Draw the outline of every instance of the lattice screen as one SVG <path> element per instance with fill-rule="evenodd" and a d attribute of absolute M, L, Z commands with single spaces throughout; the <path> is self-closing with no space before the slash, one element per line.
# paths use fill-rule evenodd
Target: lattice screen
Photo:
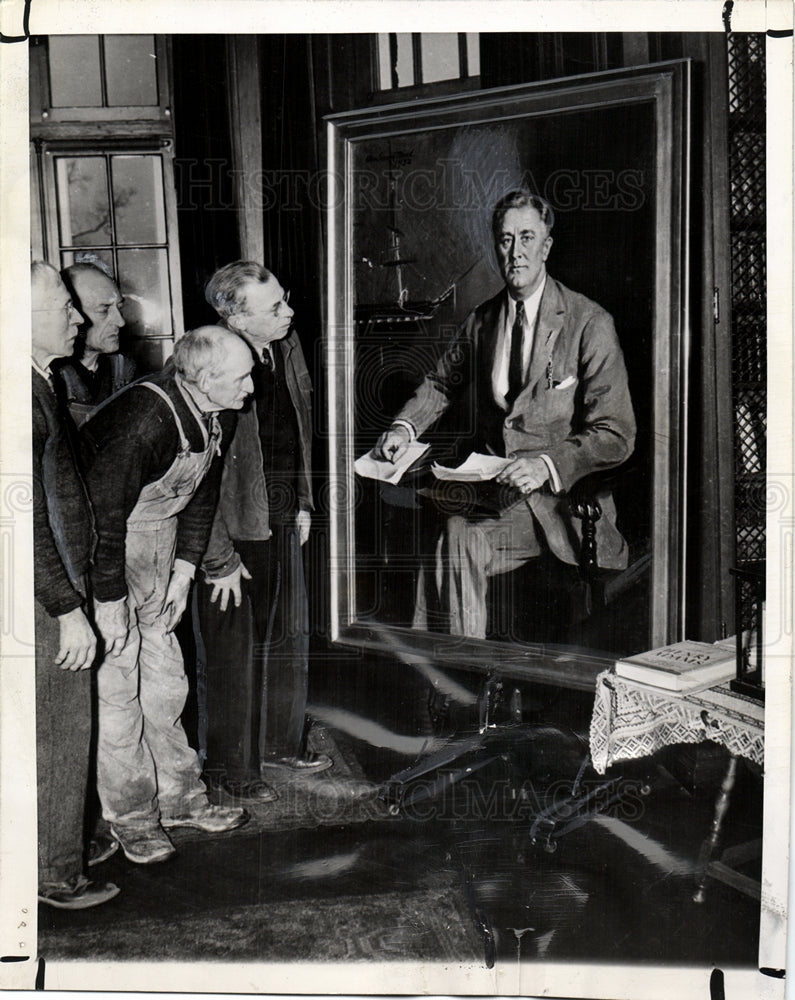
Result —
<path fill-rule="evenodd" d="M 733 392 L 735 416 L 735 493 L 738 563 L 765 558 L 766 361 L 765 130 L 765 36 L 761 34 L 729 34 L 727 38 L 729 82 L 729 140 L 731 200 L 732 340 Z"/>

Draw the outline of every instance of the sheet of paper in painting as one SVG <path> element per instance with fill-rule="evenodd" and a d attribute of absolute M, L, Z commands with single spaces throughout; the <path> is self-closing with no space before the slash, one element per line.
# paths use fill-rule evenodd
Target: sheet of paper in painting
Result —
<path fill-rule="evenodd" d="M 398 483 L 404 474 L 429 448 L 429 444 L 416 441 L 409 444 L 405 453 L 394 462 L 382 460 L 376 457 L 373 449 L 355 461 L 354 466 L 356 474 L 366 478 L 374 479 L 394 485 Z"/>
<path fill-rule="evenodd" d="M 472 452 L 461 465 L 456 468 L 443 467 L 435 463 L 430 467 L 436 479 L 451 481 L 478 482 L 491 480 L 510 463 L 510 459 L 498 456 L 480 454 Z"/>

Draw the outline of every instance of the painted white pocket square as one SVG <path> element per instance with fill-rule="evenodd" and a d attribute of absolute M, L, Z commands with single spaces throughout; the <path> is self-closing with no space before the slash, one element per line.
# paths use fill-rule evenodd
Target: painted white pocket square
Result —
<path fill-rule="evenodd" d="M 577 380 L 574 375 L 569 375 L 563 380 L 559 383 L 553 387 L 557 390 L 562 390 L 566 389 L 575 384 Z"/>

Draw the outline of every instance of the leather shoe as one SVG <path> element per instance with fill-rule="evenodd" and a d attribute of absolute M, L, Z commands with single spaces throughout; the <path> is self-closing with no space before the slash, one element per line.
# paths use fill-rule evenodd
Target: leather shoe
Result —
<path fill-rule="evenodd" d="M 332 758 L 325 754 L 319 753 L 304 757 L 290 756 L 265 760 L 261 764 L 261 769 L 275 767 L 298 773 L 319 773 L 332 767 L 333 763 Z"/>
<path fill-rule="evenodd" d="M 220 833 L 229 831 L 239 828 L 249 820 L 249 814 L 243 808 L 214 805 L 204 801 L 202 805 L 197 807 L 188 813 L 170 817 L 161 817 L 161 825 L 166 829 L 178 827 L 188 827 L 209 833 Z"/>
<path fill-rule="evenodd" d="M 214 790 L 225 793 L 236 801 L 259 805 L 274 802 L 279 798 L 276 791 L 264 781 L 257 779 L 236 779 L 223 777 L 211 783 Z"/>
<path fill-rule="evenodd" d="M 39 902 L 56 908 L 73 910 L 84 909 L 99 905 L 112 899 L 120 893 L 119 887 L 112 883 L 91 882 L 84 875 L 78 875 L 72 879 L 59 883 L 44 883 L 39 887 L 38 894 Z"/>
<path fill-rule="evenodd" d="M 176 854 L 176 850 L 168 837 L 160 826 L 141 828 L 112 825 L 111 830 L 112 835 L 120 844 L 124 854 L 130 861 L 140 864 L 151 864 L 164 861 Z"/>

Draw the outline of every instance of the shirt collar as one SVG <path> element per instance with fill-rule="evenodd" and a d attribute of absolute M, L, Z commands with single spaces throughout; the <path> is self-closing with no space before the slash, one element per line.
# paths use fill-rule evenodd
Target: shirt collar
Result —
<path fill-rule="evenodd" d="M 50 366 L 45 369 L 41 368 L 35 360 L 36 359 L 31 358 L 32 366 L 33 370 L 40 374 L 43 378 L 51 383 L 52 373 Z"/>
<path fill-rule="evenodd" d="M 539 286 L 527 299 L 523 300 L 524 306 L 525 318 L 532 321 L 537 314 L 540 305 L 540 301 L 544 291 L 548 275 L 544 274 L 543 280 Z M 516 310 L 516 301 L 510 294 L 506 292 L 508 301 L 507 304 L 507 325 L 511 328 L 515 320 Z"/>

